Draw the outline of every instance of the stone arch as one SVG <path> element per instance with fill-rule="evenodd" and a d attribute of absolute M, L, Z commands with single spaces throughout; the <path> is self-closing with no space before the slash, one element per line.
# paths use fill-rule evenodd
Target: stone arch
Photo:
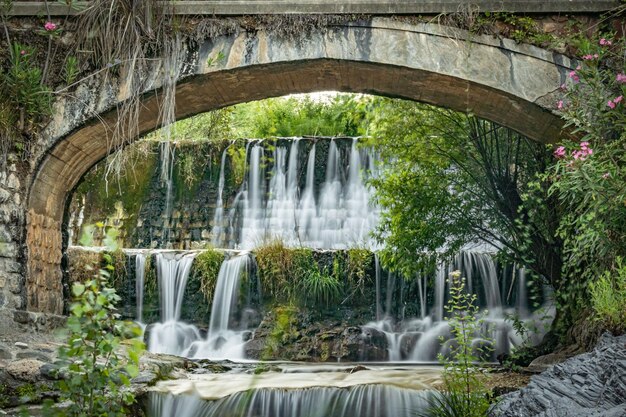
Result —
<path fill-rule="evenodd" d="M 561 133 L 562 121 L 552 110 L 559 95 L 559 88 L 573 64 L 568 58 L 532 46 L 517 44 L 510 40 L 471 35 L 460 30 L 425 24 L 414 25 L 376 17 L 365 24 L 349 24 L 317 30 L 298 36 L 281 36 L 263 31 L 229 35 L 201 42 L 188 53 L 188 61 L 184 63 L 190 74 L 179 81 L 176 91 L 176 118 L 181 119 L 199 113 L 243 102 L 288 94 L 329 90 L 369 93 L 418 101 L 475 114 L 511 128 L 531 138 L 548 143 L 557 139 Z M 28 310 L 61 313 L 63 308 L 61 261 L 63 248 L 62 231 L 63 216 L 68 197 L 85 173 L 110 152 L 105 137 L 117 114 L 112 108 L 124 98 L 125 84 L 99 85 L 92 79 L 90 85 L 82 86 L 81 106 L 70 100 L 61 100 L 56 104 L 54 120 L 45 131 L 46 151 L 34 173 L 28 196 L 26 297 Z M 163 82 L 160 67 L 143 78 L 152 80 L 146 88 L 139 119 L 138 133 L 143 134 L 159 126 L 159 88 Z"/>

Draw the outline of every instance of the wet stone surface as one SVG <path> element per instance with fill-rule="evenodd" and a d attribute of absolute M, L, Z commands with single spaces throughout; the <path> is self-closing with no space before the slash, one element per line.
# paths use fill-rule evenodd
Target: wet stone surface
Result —
<path fill-rule="evenodd" d="M 615 337 L 605 333 L 601 338 L 595 349 L 591 352 L 576 356 L 556 365 L 539 375 L 533 376 L 528 386 L 516 392 L 503 396 L 500 401 L 491 411 L 491 416 L 506 417 L 621 417 L 626 416 L 626 335 Z"/>

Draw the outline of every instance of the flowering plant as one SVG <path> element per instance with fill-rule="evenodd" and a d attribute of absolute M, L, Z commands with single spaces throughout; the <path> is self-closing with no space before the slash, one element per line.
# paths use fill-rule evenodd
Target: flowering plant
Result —
<path fill-rule="evenodd" d="M 622 99 L 626 93 L 626 44 L 624 39 L 617 40 L 607 35 L 594 42 L 589 42 L 580 65 L 570 73 L 564 86 L 565 98 L 556 104 L 573 136 L 558 144 L 553 153 L 556 161 L 547 177 L 552 183 L 550 193 L 558 198 L 562 206 L 563 212 L 558 233 L 564 244 L 564 275 L 579 287 L 570 293 L 575 299 L 565 300 L 575 305 L 585 296 L 588 284 L 596 277 L 613 268 L 617 258 L 626 254 L 626 247 L 623 243 L 626 236 L 626 190 L 624 170 L 626 166 L 626 102 Z"/>

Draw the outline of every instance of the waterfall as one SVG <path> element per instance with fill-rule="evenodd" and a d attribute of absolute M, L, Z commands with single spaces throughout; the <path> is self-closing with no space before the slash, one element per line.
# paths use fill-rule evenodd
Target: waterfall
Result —
<path fill-rule="evenodd" d="M 376 321 L 368 323 L 362 327 L 369 332 L 373 330 L 383 333 L 387 339 L 388 356 L 391 361 L 405 360 L 423 362 L 436 362 L 439 354 L 445 354 L 449 352 L 452 335 L 444 314 L 449 284 L 449 274 L 456 269 L 460 270 L 467 283 L 467 291 L 477 295 L 477 302 L 485 316 L 485 322 L 481 334 L 474 337 L 473 346 L 487 343 L 486 339 L 494 340 L 492 360 L 500 353 L 508 352 L 512 346 L 519 344 L 521 340 L 505 317 L 506 313 L 516 312 L 522 320 L 535 321 L 539 319 L 530 315 L 526 291 L 525 273 L 523 269 L 514 270 L 518 281 L 517 297 L 513 305 L 507 306 L 503 303 L 500 288 L 500 275 L 492 254 L 472 251 L 462 251 L 451 262 L 441 264 L 431 276 L 433 287 L 430 293 L 428 289 L 429 275 L 422 272 L 416 276 L 416 283 L 420 317 L 395 323 L 392 318 L 391 303 L 392 297 L 396 296 L 396 278 L 391 274 L 387 274 L 385 305 L 383 307 L 383 282 L 384 274 L 376 256 Z"/>
<path fill-rule="evenodd" d="M 157 274 L 160 298 L 161 322 L 153 325 L 150 330 L 148 346 L 151 352 L 173 354 L 179 355 L 194 341 L 200 338 L 199 330 L 194 326 L 181 322 L 180 318 L 187 281 L 193 261 L 197 253 L 175 254 L 166 252 L 156 254 Z"/>
<path fill-rule="evenodd" d="M 264 148 L 259 144 L 255 144 L 251 146 L 249 168 L 247 181 L 244 185 L 246 189 L 243 195 L 243 223 L 241 233 L 240 244 L 242 248 L 248 248 L 253 247 L 264 241 L 265 231 L 264 193 L 265 189 L 265 166 L 262 162 L 264 155 Z"/>
<path fill-rule="evenodd" d="M 386 385 L 359 385 L 348 388 L 334 388 L 320 387 L 305 389 L 259 389 L 235 394 L 213 401 L 204 401 L 195 396 L 183 395 L 177 396 L 153 393 L 149 397 L 148 417 L 221 417 L 226 416 L 295 417 L 412 417 L 427 410 L 427 397 L 432 394 L 428 391 L 419 391 Z"/>
<path fill-rule="evenodd" d="M 283 143 L 277 143 L 271 150 L 271 157 L 265 158 L 266 149 L 259 143 L 252 144 L 247 152 L 247 178 L 232 206 L 229 218 L 234 219 L 240 213 L 242 224 L 238 240 L 234 246 L 238 248 L 251 249 L 262 243 L 279 239 L 288 246 L 304 246 L 323 249 L 341 249 L 355 246 L 374 247 L 369 235 L 378 222 L 378 208 L 369 202 L 371 191 L 365 182 L 374 166 L 374 156 L 371 150 L 358 148 L 358 139 L 353 139 L 349 151 L 342 151 L 334 138 L 328 141 L 328 154 L 322 184 L 316 183 L 316 142 L 312 146 L 307 157 L 305 186 L 302 192 L 299 188 L 299 153 L 300 139 L 288 139 L 292 142 L 287 146 Z M 342 162 L 346 155 L 349 162 L 346 170 Z M 220 201 L 215 205 L 220 206 Z"/>
<path fill-rule="evenodd" d="M 228 147 L 222 153 L 219 178 L 218 183 L 218 196 L 213 220 L 212 239 L 212 245 L 215 247 L 219 247 L 220 243 L 225 241 L 223 219 L 224 206 L 223 199 L 223 193 L 225 182 L 225 165 Z"/>
<path fill-rule="evenodd" d="M 206 340 L 196 341 L 185 350 L 182 356 L 197 358 L 226 359 L 243 359 L 244 337 L 251 332 L 244 330 L 236 330 L 230 325 L 236 311 L 242 279 L 248 272 L 251 259 L 249 254 L 245 253 L 223 262 L 218 275 L 213 301 L 209 328 Z"/>
<path fill-rule="evenodd" d="M 163 219 L 163 224 L 161 244 L 162 247 L 168 247 L 170 240 L 170 233 L 173 203 L 173 177 L 175 157 L 175 147 L 168 141 L 163 141 L 161 144 L 161 179 L 166 189 L 165 205 L 162 217 Z"/>
<path fill-rule="evenodd" d="M 135 259 L 135 272 L 136 300 L 137 308 L 136 315 L 136 319 L 139 323 L 143 323 L 143 297 L 144 287 L 145 273 L 146 255 L 143 253 L 137 253 Z"/>
<path fill-rule="evenodd" d="M 304 241 L 307 237 L 307 231 L 314 227 L 313 222 L 317 215 L 315 195 L 315 170 L 316 144 L 314 143 L 309 153 L 307 161 L 306 178 L 305 188 L 299 206 L 299 211 L 298 216 L 299 222 L 297 232 L 299 241 Z"/>

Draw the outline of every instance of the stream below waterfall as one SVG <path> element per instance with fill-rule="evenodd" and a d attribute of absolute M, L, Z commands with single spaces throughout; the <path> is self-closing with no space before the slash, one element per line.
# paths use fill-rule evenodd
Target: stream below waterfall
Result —
<path fill-rule="evenodd" d="M 159 382 L 150 392 L 148 399 L 148 417 L 195 417 L 225 416 L 317 417 L 411 417 L 426 409 L 428 397 L 434 384 L 440 382 L 440 368 L 419 366 L 368 365 L 367 367 L 350 365 L 313 365 L 286 363 L 272 363 L 275 370 L 257 374 L 253 371 L 240 369 L 226 373 L 191 375 L 183 379 Z"/>

